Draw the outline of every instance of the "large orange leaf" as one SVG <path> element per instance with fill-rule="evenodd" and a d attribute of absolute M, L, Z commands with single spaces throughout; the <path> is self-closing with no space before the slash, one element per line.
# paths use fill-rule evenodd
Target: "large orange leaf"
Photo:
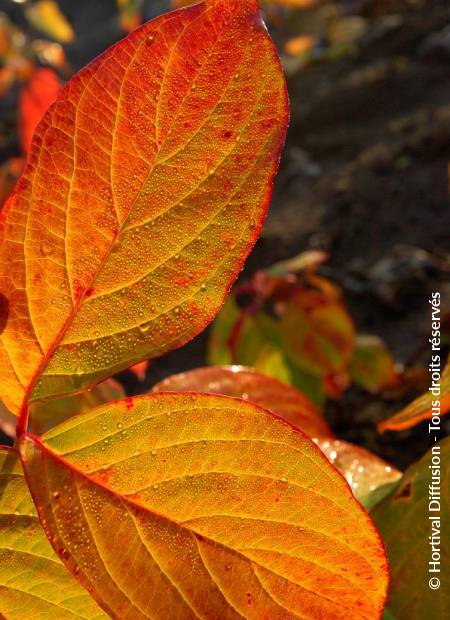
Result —
<path fill-rule="evenodd" d="M 196 391 L 227 395 L 248 400 L 277 414 L 312 437 L 333 437 L 332 431 L 316 407 L 297 389 L 249 368 L 238 366 L 212 367 L 202 368 L 174 375 L 156 385 L 153 390 L 160 391 Z"/>
<path fill-rule="evenodd" d="M 258 14 L 257 0 L 212 0 L 150 21 L 94 61 L 71 80 L 40 124 L 33 141 L 29 163 L 15 193 L 0 215 L 0 392 L 9 408 L 17 413 L 26 398 L 33 401 L 75 392 L 143 359 L 161 354 L 188 341 L 212 320 L 262 227 L 289 115 L 286 88 L 276 51 Z"/>
<path fill-rule="evenodd" d="M 370 519 L 353 497 L 348 485 L 307 437 L 278 418 L 251 403 L 214 395 L 161 393 L 104 406 L 64 423 L 39 439 L 30 435 L 22 436 L 21 453 L 27 479 L 46 532 L 64 562 L 112 616 L 122 620 L 152 618 L 196 618 L 269 620 L 303 618 L 320 620 L 379 619 L 387 588 L 387 568 L 382 544 Z"/>

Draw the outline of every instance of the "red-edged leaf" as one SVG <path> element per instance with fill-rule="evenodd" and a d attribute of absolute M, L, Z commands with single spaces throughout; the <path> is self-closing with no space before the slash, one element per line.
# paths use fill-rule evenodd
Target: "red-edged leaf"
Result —
<path fill-rule="evenodd" d="M 213 0 L 160 17 L 144 25 L 90 64 L 69 82 L 40 124 L 32 146 L 28 165 L 14 195 L 0 214 L 0 394 L 13 413 L 27 400 L 42 400 L 79 391 L 129 366 L 182 345 L 203 329 L 214 316 L 259 234 L 267 209 L 288 118 L 286 89 L 277 54 L 258 14 L 256 0 Z"/>
<path fill-rule="evenodd" d="M 248 400 L 264 408 L 272 411 L 312 437 L 332 437 L 333 433 L 315 406 L 298 390 L 277 380 L 262 374 L 252 369 L 239 366 L 221 367 L 202 368 L 172 376 L 153 387 L 157 391 L 196 391 L 227 395 Z"/>
<path fill-rule="evenodd" d="M 48 536 L 64 562 L 114 619 L 126 620 L 171 619 L 258 620 L 350 620 L 376 620 L 381 617 L 388 577 L 383 545 L 367 513 L 354 498 L 348 486 L 311 440 L 282 420 L 249 402 L 215 395 L 160 393 L 103 406 L 57 427 L 41 439 L 24 435 L 20 447 L 27 479 Z"/>

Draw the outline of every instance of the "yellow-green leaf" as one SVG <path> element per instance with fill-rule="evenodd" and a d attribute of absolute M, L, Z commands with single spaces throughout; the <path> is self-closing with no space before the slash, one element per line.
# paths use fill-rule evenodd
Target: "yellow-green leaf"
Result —
<path fill-rule="evenodd" d="M 386 545 L 391 571 L 391 584 L 388 606 L 396 620 L 434 620 L 447 618 L 450 607 L 450 573 L 448 569 L 448 563 L 450 556 L 450 538 L 448 534 L 448 526 L 450 522 L 450 438 L 446 438 L 440 444 L 436 444 L 423 458 L 408 469 L 391 494 L 373 508 L 372 514 Z M 432 542 L 438 552 L 434 559 L 440 559 L 440 573 L 429 572 L 429 563 L 432 559 Z M 431 578 L 437 578 L 440 582 L 440 587 L 434 588 L 429 584 Z M 430 497 L 430 484 L 435 489 Z M 431 508 L 429 502 L 434 499 Z"/>
<path fill-rule="evenodd" d="M 352 379 L 357 384 L 369 391 L 375 393 L 381 390 L 395 386 L 399 380 L 399 376 L 394 359 L 386 345 L 380 338 L 372 335 L 358 335 L 356 342 L 356 346 L 349 370 Z"/>
<path fill-rule="evenodd" d="M 26 7 L 25 13 L 28 20 L 31 25 L 42 33 L 60 43 L 66 44 L 71 42 L 75 39 L 75 34 L 69 22 L 65 16 L 61 11 L 56 0 L 39 0 Z"/>
<path fill-rule="evenodd" d="M 152 618 L 286 620 L 295 619 L 348 620 L 381 618 L 388 578 L 383 546 L 369 517 L 354 498 L 348 486 L 311 441 L 278 418 L 252 404 L 223 396 L 162 393 L 101 407 L 69 421 L 39 439 L 29 435 L 22 438 L 21 450 L 28 481 L 46 531 L 65 563 L 86 587 L 95 588 L 96 597 L 111 615 L 122 620 L 139 620 Z"/>
<path fill-rule="evenodd" d="M 0 618 L 7 620 L 102 620 L 107 618 L 91 597 L 70 574 L 56 556 L 41 526 L 27 486 L 23 474 L 21 463 L 15 451 L 0 447 Z"/>
<path fill-rule="evenodd" d="M 101 404 L 116 400 L 119 400 L 125 397 L 125 392 L 122 386 L 118 382 L 113 379 L 108 379 L 91 389 L 72 396 L 36 404 L 31 407 L 30 418 L 30 431 L 38 435 L 43 434 L 51 428 L 74 416 L 85 412 Z"/>

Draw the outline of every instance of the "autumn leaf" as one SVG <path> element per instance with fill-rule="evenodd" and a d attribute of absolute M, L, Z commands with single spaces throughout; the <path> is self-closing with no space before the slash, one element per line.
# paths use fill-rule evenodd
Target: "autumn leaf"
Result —
<path fill-rule="evenodd" d="M 39 0 L 27 6 L 25 10 L 25 14 L 31 26 L 44 34 L 54 40 L 64 44 L 72 42 L 75 38 L 75 34 L 69 22 L 59 8 L 58 3 L 54 0 Z"/>
<path fill-rule="evenodd" d="M 91 597 L 67 571 L 55 554 L 41 526 L 27 486 L 19 459 L 15 451 L 0 447 L 0 617 L 9 620 L 41 620 L 53 618 L 59 620 L 101 620 L 107 618 Z"/>
<path fill-rule="evenodd" d="M 311 50 L 316 42 L 317 38 L 313 35 L 299 35 L 288 40 L 285 44 L 285 52 L 293 56 L 307 55 Z"/>
<path fill-rule="evenodd" d="M 332 437 L 333 433 L 316 407 L 298 390 L 277 380 L 262 374 L 252 369 L 239 366 L 219 367 L 202 368 L 174 375 L 156 385 L 153 390 L 160 391 L 195 391 L 219 394 L 245 399 L 273 412 L 303 431 L 311 437 Z"/>
<path fill-rule="evenodd" d="M 141 16 L 142 4 L 143 4 L 142 0 L 117 0 L 117 5 L 119 10 L 120 24 L 124 31 L 129 32 L 136 28 L 140 25 L 142 20 Z"/>
<path fill-rule="evenodd" d="M 445 529 L 450 521 L 450 438 L 448 437 L 434 447 L 419 461 L 409 468 L 391 493 L 373 509 L 372 515 L 381 533 L 386 546 L 391 568 L 391 584 L 388 608 L 396 620 L 422 620 L 430 618 L 445 618 L 450 602 L 449 574 L 445 567 L 445 563 L 450 555 L 450 539 Z M 430 537 L 433 533 L 433 527 L 440 538 L 439 543 L 441 558 L 441 574 L 429 573 L 431 557 Z M 429 485 L 434 482 L 435 488 L 441 488 L 439 512 L 429 511 L 430 491 Z M 439 483 L 430 468 L 433 463 L 433 457 L 440 460 L 440 478 Z M 430 577 L 439 577 L 441 581 L 440 589 L 432 589 L 429 585 Z M 440 516 L 440 525 L 432 519 L 433 515 Z M 436 508 L 436 503 L 431 506 Z"/>
<path fill-rule="evenodd" d="M 97 385 L 90 390 L 86 390 L 80 393 L 64 398 L 35 404 L 31 407 L 30 414 L 30 432 L 40 435 L 64 421 L 70 418 L 85 412 L 99 405 L 115 400 L 119 400 L 125 397 L 125 392 L 122 386 L 118 382 L 113 379 L 109 379 Z"/>
<path fill-rule="evenodd" d="M 279 322 L 263 312 L 253 314 L 240 310 L 232 295 L 226 301 L 221 311 L 213 323 L 208 344 L 208 363 L 218 366 L 237 364 L 254 368 L 262 373 L 280 381 L 295 386 L 311 400 L 317 407 L 322 408 L 325 400 L 325 395 L 321 378 L 299 369 L 286 356 L 281 335 Z"/>
<path fill-rule="evenodd" d="M 366 450 L 348 442 L 334 439 L 332 431 L 319 412 L 298 390 L 248 368 L 234 366 L 218 368 L 203 368 L 171 376 L 154 387 L 155 391 L 184 391 L 188 390 L 220 394 L 241 398 L 271 411 L 312 437 L 317 445 L 327 458 L 344 476 L 357 499 L 364 500 L 381 486 L 390 484 L 398 480 L 401 475 L 399 471 L 388 463 Z"/>
<path fill-rule="evenodd" d="M 351 488 L 355 497 L 365 505 L 365 500 L 376 490 L 380 487 L 394 483 L 401 477 L 401 472 L 382 459 L 361 447 L 345 441 L 328 438 L 315 439 L 316 443 L 329 460 L 344 476 Z"/>
<path fill-rule="evenodd" d="M 22 437 L 21 452 L 28 481 L 46 531 L 67 567 L 90 589 L 106 611 L 122 620 L 148 618 L 248 618 L 293 619 L 298 617 L 373 620 L 380 617 L 387 586 L 387 571 L 382 544 L 367 514 L 354 499 L 347 484 L 307 437 L 254 404 L 221 396 L 161 393 L 103 406 L 58 426 L 40 439 L 30 435 Z"/>
<path fill-rule="evenodd" d="M 389 350 L 383 341 L 376 336 L 366 335 L 358 335 L 356 342 L 356 346 L 349 370 L 352 380 L 357 384 L 369 391 L 375 393 L 387 388 L 391 388 L 398 384 L 399 380 L 399 374 L 394 360 Z"/>
<path fill-rule="evenodd" d="M 147 371 L 149 366 L 149 362 L 150 361 L 146 360 L 137 364 L 136 364 L 129 369 L 136 377 L 141 382 L 145 380 Z"/>
<path fill-rule="evenodd" d="M 33 73 L 29 81 L 20 92 L 19 99 L 19 130 L 22 149 L 25 154 L 29 152 L 34 133 L 37 126 L 44 114 L 55 100 L 61 88 L 61 84 L 57 75 L 52 69 L 46 68 L 37 68 Z"/>
<path fill-rule="evenodd" d="M 261 6 L 279 6 L 288 8 L 293 9 L 307 9 L 313 7 L 318 4 L 319 0 L 261 0 Z M 199 0 L 172 0 L 172 6 L 175 8 L 190 6 L 199 2 Z"/>
<path fill-rule="evenodd" d="M 15 438 L 16 432 L 17 421 L 17 417 L 12 414 L 5 406 L 0 399 L 0 429 L 7 437 Z"/>
<path fill-rule="evenodd" d="M 337 375 L 345 371 L 353 354 L 355 343 L 355 329 L 352 321 L 347 311 L 341 301 L 326 295 L 319 291 L 301 288 L 287 305 L 281 321 L 281 332 L 286 353 L 299 368 L 322 377 Z"/>
<path fill-rule="evenodd" d="M 404 430 L 415 426 L 423 420 L 430 419 L 438 412 L 438 416 L 444 416 L 450 412 L 450 364 L 448 361 L 442 373 L 440 384 L 440 395 L 436 396 L 429 390 L 400 411 L 394 415 L 378 424 L 379 431 L 383 432 L 387 430 L 396 431 Z"/>
<path fill-rule="evenodd" d="M 214 0 L 155 19 L 125 38 L 71 79 L 40 124 L 32 145 L 28 166 L 0 217 L 0 392 L 7 406 L 16 414 L 27 400 L 32 402 L 78 392 L 131 365 L 179 347 L 205 328 L 215 315 L 260 232 L 267 209 L 288 119 L 286 87 L 275 49 L 258 15 L 256 1 Z"/>

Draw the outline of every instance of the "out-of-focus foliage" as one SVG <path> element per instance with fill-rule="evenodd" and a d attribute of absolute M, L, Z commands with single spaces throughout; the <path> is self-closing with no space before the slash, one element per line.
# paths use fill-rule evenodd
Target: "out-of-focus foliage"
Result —
<path fill-rule="evenodd" d="M 357 336 L 355 327 L 339 288 L 330 281 L 316 274 L 316 270 L 325 260 L 323 253 L 312 252 L 275 265 L 266 271 L 257 272 L 250 282 L 239 285 L 230 296 L 214 324 L 209 343 L 209 360 L 212 365 L 239 364 L 254 367 L 267 374 L 299 388 L 317 405 L 323 405 L 326 396 L 336 399 L 349 387 L 351 380 L 370 392 L 377 393 L 397 385 L 400 373 L 385 344 L 378 338 L 371 336 Z"/>
<path fill-rule="evenodd" d="M 75 34 L 71 25 L 60 9 L 58 3 L 54 0 L 39 0 L 26 6 L 25 10 L 25 14 L 31 26 L 49 38 L 60 43 L 65 44 L 72 42 L 75 38 Z"/>
<path fill-rule="evenodd" d="M 55 100 L 61 88 L 60 80 L 54 70 L 50 68 L 37 68 L 33 73 L 29 80 L 20 93 L 19 100 L 19 129 L 22 149 L 24 153 L 28 153 L 30 148 L 33 135 L 38 124 L 49 107 Z"/>
<path fill-rule="evenodd" d="M 125 32 L 130 32 L 139 26 L 142 21 L 142 12 L 143 0 L 117 0 L 117 4 L 119 12 L 120 25 Z"/>
<path fill-rule="evenodd" d="M 74 34 L 70 25 L 59 10 L 56 2 L 24 3 L 24 14 L 32 27 L 54 40 L 34 38 L 32 31 L 25 31 L 11 21 L 7 15 L 0 13 L 0 97 L 8 95 L 17 84 L 19 87 L 17 124 L 20 144 L 24 156 L 26 156 L 37 124 L 50 104 L 54 101 L 62 85 L 58 73 L 67 75 L 71 72 L 67 64 L 62 43 L 68 43 L 73 40 Z M 0 208 L 9 196 L 23 169 L 24 158 L 13 157 L 0 165 Z"/>
<path fill-rule="evenodd" d="M 395 431 L 399 431 L 413 427 L 423 420 L 427 419 L 431 419 L 434 415 L 443 416 L 450 413 L 450 362 L 447 363 L 442 373 L 440 384 L 440 395 L 434 394 L 429 390 L 415 400 L 393 416 L 379 423 L 378 427 L 381 432 L 388 430 Z"/>
<path fill-rule="evenodd" d="M 370 392 L 377 393 L 382 385 L 385 388 L 395 387 L 399 381 L 399 371 L 391 353 L 384 342 L 379 338 L 375 336 L 362 334 L 357 337 L 355 350 L 350 365 L 349 372 L 353 381 Z"/>

